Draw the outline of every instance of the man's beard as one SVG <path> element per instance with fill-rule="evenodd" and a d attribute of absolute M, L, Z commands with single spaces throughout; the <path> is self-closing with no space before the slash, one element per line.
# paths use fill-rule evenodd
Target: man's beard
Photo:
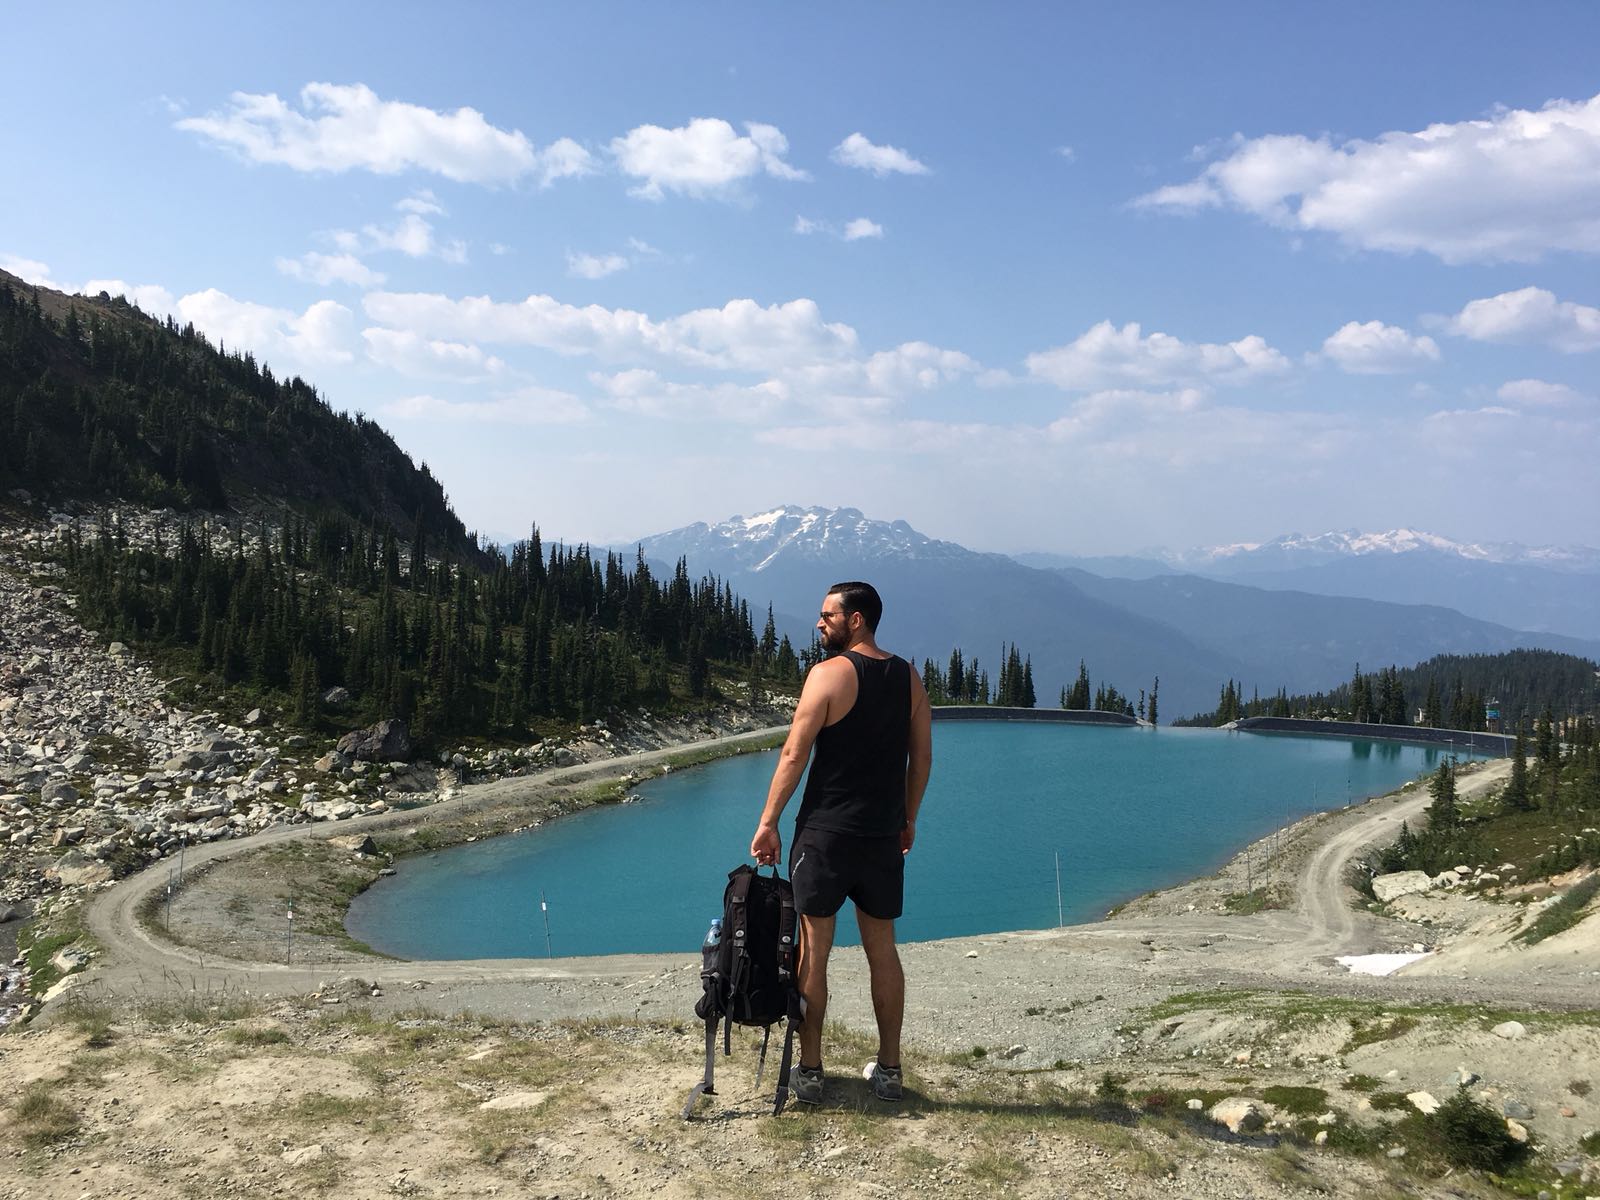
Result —
<path fill-rule="evenodd" d="M 827 655 L 836 655 L 843 652 L 849 645 L 848 633 L 835 633 L 831 630 L 822 634 L 819 642 Z"/>

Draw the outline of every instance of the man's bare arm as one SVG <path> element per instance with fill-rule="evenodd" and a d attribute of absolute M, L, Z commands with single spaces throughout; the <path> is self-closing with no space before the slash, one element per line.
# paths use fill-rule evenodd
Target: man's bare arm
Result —
<path fill-rule="evenodd" d="M 912 698 L 908 742 L 908 758 L 906 784 L 906 826 L 902 834 L 902 852 L 908 852 L 915 840 L 917 818 L 931 771 L 932 748 L 931 741 L 931 709 L 924 685 L 913 666 L 911 673 Z"/>
<path fill-rule="evenodd" d="M 778 832 L 778 820 L 804 773 L 817 735 L 827 722 L 831 701 L 837 689 L 838 663 L 844 659 L 819 662 L 809 671 L 769 788 L 769 793 L 751 845 L 751 854 L 761 866 L 777 863 L 781 856 L 781 839 Z"/>

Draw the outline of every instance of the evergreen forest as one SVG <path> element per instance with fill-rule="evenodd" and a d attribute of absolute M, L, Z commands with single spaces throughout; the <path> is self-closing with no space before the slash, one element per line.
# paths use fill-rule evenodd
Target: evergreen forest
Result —
<path fill-rule="evenodd" d="M 1502 730 L 1510 732 L 1547 710 L 1558 718 L 1571 718 L 1600 712 L 1600 667 L 1593 661 L 1565 653 L 1535 649 L 1521 649 L 1494 654 L 1440 655 L 1408 668 L 1388 667 L 1365 673 L 1357 665 L 1350 681 L 1327 692 L 1292 696 L 1282 689 L 1267 698 L 1255 691 L 1247 698 L 1241 684 L 1229 679 L 1220 690 L 1217 709 L 1173 722 L 1185 726 L 1213 726 L 1246 717 L 1259 716 L 1346 720 L 1367 723 L 1479 731 L 1489 730 L 1489 712 L 1498 712 Z"/>

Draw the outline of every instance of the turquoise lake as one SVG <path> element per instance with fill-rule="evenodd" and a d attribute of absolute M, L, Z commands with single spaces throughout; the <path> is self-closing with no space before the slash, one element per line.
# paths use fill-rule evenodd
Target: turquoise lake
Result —
<path fill-rule="evenodd" d="M 1213 871 L 1242 846 L 1305 814 L 1386 792 L 1436 766 L 1449 749 L 1400 743 L 1194 730 L 1017 723 L 935 723 L 934 769 L 907 869 L 906 913 L 898 928 L 903 941 L 1053 926 L 1058 922 L 1056 854 L 1060 861 L 1060 907 L 1066 923 L 1096 920 L 1122 899 Z M 346 925 L 353 936 L 386 953 L 412 959 L 544 957 L 548 950 L 539 897 L 548 902 L 549 950 L 558 956 L 694 950 L 720 906 L 727 871 L 748 858 L 748 846 L 777 756 L 766 751 L 671 774 L 638 787 L 643 800 L 563 817 L 535 830 L 404 859 L 396 876 L 382 880 L 355 900 Z M 841 916 L 839 941 L 855 941 L 854 920 Z M 784 830 L 786 855 L 798 797 L 789 803 Z"/>

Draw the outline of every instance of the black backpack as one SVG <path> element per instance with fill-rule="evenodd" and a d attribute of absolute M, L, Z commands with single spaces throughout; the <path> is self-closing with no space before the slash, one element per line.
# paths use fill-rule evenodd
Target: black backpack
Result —
<path fill-rule="evenodd" d="M 731 1054 L 731 1026 L 735 1023 L 764 1030 L 756 1081 L 759 1088 L 773 1023 L 787 1021 L 773 1112 L 780 1114 L 787 1099 L 795 1030 L 801 1021 L 801 1000 L 795 975 L 797 920 L 791 884 L 779 876 L 776 866 L 768 877 L 746 863 L 731 871 L 724 895 L 724 913 L 720 945 L 703 949 L 702 973 L 703 994 L 695 1007 L 696 1015 L 705 1021 L 705 1075 L 692 1091 L 682 1113 L 687 1120 L 701 1094 L 715 1095 L 713 1083 L 717 1024 L 723 1022 L 723 1055 Z"/>

